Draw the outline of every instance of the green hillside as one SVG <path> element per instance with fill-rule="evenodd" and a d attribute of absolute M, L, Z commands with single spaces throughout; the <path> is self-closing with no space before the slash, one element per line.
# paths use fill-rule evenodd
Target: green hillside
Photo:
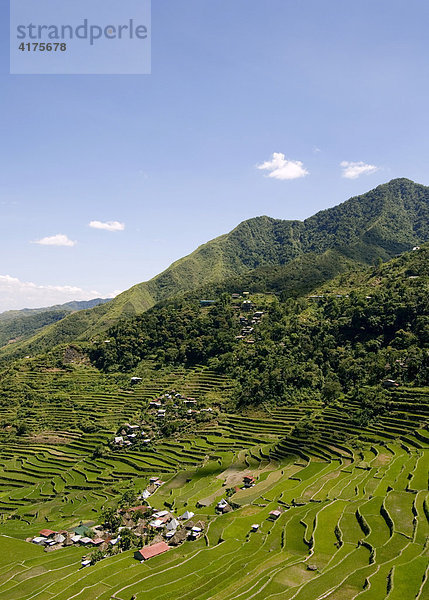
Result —
<path fill-rule="evenodd" d="M 90 309 L 108 302 L 109 300 L 99 298 L 88 301 L 74 301 L 45 308 L 16 310 L 7 311 L 0 314 L 0 347 L 18 341 L 22 341 L 34 335 L 43 328 L 49 325 L 57 322 L 74 312 L 86 309 Z"/>
<path fill-rule="evenodd" d="M 4 322 L 14 320 L 18 318 L 23 318 L 46 312 L 63 311 L 66 313 L 92 308 L 110 301 L 109 299 L 96 298 L 88 301 L 72 301 L 62 304 L 55 305 L 47 307 L 34 308 L 30 309 L 28 308 L 16 310 L 11 310 L 0 313 L 0 322 Z"/>
<path fill-rule="evenodd" d="M 209 297 L 225 292 L 233 293 L 239 290 L 247 290 L 251 292 L 273 292 L 284 297 L 296 297 L 310 292 L 325 282 L 329 281 L 339 274 L 353 270 L 360 266 L 358 262 L 348 257 L 340 249 L 329 249 L 320 254 L 313 252 L 304 254 L 283 265 L 265 266 L 254 269 L 238 276 L 230 277 L 217 284 L 210 284 L 199 289 L 194 292 L 202 297 Z"/>
<path fill-rule="evenodd" d="M 348 261 L 370 264 L 379 259 L 384 261 L 429 239 L 429 188 L 405 179 L 397 179 L 337 206 L 320 212 L 303 222 L 278 220 L 264 216 L 251 219 L 240 224 L 232 231 L 201 246 L 188 256 L 178 260 L 162 273 L 147 282 L 138 284 L 120 295 L 108 304 L 74 314 L 44 329 L 28 341 L 9 345 L 0 352 L 0 358 L 41 351 L 55 343 L 66 342 L 77 339 L 90 339 L 122 318 L 140 314 L 160 301 L 183 292 L 245 274 L 254 269 L 286 265 L 300 258 L 290 270 L 309 269 L 316 285 L 323 282 L 323 269 L 312 268 L 313 256 L 327 253 L 322 260 L 328 279 L 348 267 Z M 301 286 L 302 277 L 298 274 L 298 286 L 283 285 L 284 291 L 294 294 L 312 289 L 307 285 Z M 280 280 L 289 280 L 288 270 L 279 274 Z"/>
<path fill-rule="evenodd" d="M 286 272 L 291 264 L 252 271 L 263 290 L 233 299 L 228 282 L 213 289 L 215 304 L 201 307 L 198 291 L 163 301 L 141 315 L 119 321 L 98 342 L 57 346 L 44 354 L 12 361 L 0 376 L 0 600 L 39 598 L 117 600 L 236 600 L 240 598 L 302 600 L 424 600 L 428 594 L 429 495 L 428 490 L 429 410 L 429 246 L 428 242 L 385 263 L 358 267 L 334 249 L 312 257 L 329 278 L 337 263 L 343 271 L 306 296 L 288 297 Z M 142 563 L 135 559 L 134 551 L 163 541 L 169 551 Z M 304 257 L 297 257 L 303 273 L 294 280 L 295 291 L 318 276 Z M 45 529 L 61 533 L 51 546 L 31 541 Z M 170 540 L 165 527 L 154 521 L 154 510 L 178 530 Z M 73 542 L 71 536 L 83 526 L 86 538 Z M 193 517 L 180 518 L 189 510 Z M 160 477 L 160 486 L 150 482 Z"/>
<path fill-rule="evenodd" d="M 375 414 L 362 423 L 363 396 L 337 396 L 329 402 L 303 400 L 287 405 L 267 403 L 259 409 L 230 410 L 228 401 L 234 382 L 204 367 L 160 369 L 149 363 L 141 367 L 142 382 L 131 387 L 128 374 L 102 374 L 88 365 L 50 367 L 49 357 L 17 361 L 0 380 L 0 550 L 0 600 L 53 597 L 59 599 L 129 600 L 133 599 L 230 600 L 252 596 L 261 600 L 291 599 L 370 600 L 425 600 L 428 589 L 428 494 L 427 490 L 429 389 L 404 386 L 384 393 L 387 412 Z M 155 531 L 147 505 L 178 520 L 183 539 L 166 553 L 141 564 L 133 557 L 136 549 L 165 539 L 166 530 Z M 41 530 L 61 531 L 63 536 L 72 536 L 83 522 L 90 538 L 102 540 L 100 551 L 83 542 L 47 547 L 30 542 Z M 150 401 L 163 396 L 170 389 L 195 398 L 197 411 L 192 415 L 163 398 L 167 419 L 160 429 Z M 111 441 L 127 422 L 140 424 L 151 438 L 149 447 L 137 442 L 127 448 L 116 448 Z M 109 543 L 113 532 L 105 522 L 105 515 L 114 512 L 121 527 L 121 542 L 112 548 Z M 203 534 L 192 540 L 188 532 L 198 522 Z M 150 479 L 155 476 L 165 482 L 156 490 L 151 489 Z M 163 435 L 164 428 L 182 423 L 171 437 Z M 202 419 L 202 407 L 213 407 L 212 418 Z M 215 507 L 226 499 L 230 508 L 224 514 Z M 143 506 L 134 519 L 126 508 Z M 190 520 L 179 519 L 187 510 L 195 514 Z M 253 478 L 253 486 L 243 486 L 244 477 Z M 150 497 L 142 501 L 141 491 L 150 490 Z M 95 563 L 82 569 L 83 558 Z"/>
<path fill-rule="evenodd" d="M 275 295 L 253 294 L 249 297 L 254 306 L 251 313 L 244 311 L 243 298 L 233 299 L 230 294 L 220 294 L 211 308 L 201 307 L 198 299 L 190 295 L 160 304 L 140 316 L 120 322 L 107 331 L 108 343 L 100 342 L 90 345 L 90 355 L 98 367 L 106 371 L 119 369 L 127 371 L 137 366 L 141 360 L 153 359 L 162 364 L 181 364 L 190 366 L 196 363 L 204 363 L 233 378 L 239 385 L 236 398 L 239 404 L 290 401 L 294 398 L 320 399 L 329 394 L 329 388 L 347 392 L 359 385 L 376 385 L 386 378 L 396 379 L 408 384 L 428 385 L 428 357 L 426 348 L 429 342 L 429 243 L 419 249 L 373 267 L 361 267 L 343 274 L 326 283 L 307 298 L 284 298 L 280 303 Z M 253 311 L 264 311 L 262 320 L 252 319 Z M 265 285 L 273 281 L 268 278 Z"/>

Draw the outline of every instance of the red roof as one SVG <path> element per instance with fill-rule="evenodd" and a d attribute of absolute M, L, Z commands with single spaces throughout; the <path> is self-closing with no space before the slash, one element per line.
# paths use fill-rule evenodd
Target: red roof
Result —
<path fill-rule="evenodd" d="M 145 560 L 163 553 L 169 550 L 169 546 L 163 541 L 141 549 L 138 553 Z"/>
<path fill-rule="evenodd" d="M 49 529 L 44 529 L 39 532 L 40 536 L 47 537 L 48 537 L 55 534 L 56 532 Z"/>
<path fill-rule="evenodd" d="M 141 506 L 132 507 L 127 509 L 129 513 L 130 512 L 143 511 L 145 511 L 149 508 L 145 505 L 139 505 Z"/>

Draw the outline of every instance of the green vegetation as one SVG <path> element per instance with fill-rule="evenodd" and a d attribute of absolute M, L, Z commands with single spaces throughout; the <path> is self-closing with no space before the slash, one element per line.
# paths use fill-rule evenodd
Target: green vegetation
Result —
<path fill-rule="evenodd" d="M 396 179 L 361 196 L 352 198 L 340 205 L 318 213 L 304 222 L 278 220 L 264 216 L 251 219 L 240 224 L 234 230 L 203 245 L 188 256 L 176 261 L 168 269 L 151 280 L 134 286 L 107 304 L 73 314 L 45 328 L 27 341 L 10 344 L 0 352 L 0 357 L 5 358 L 42 352 L 56 344 L 78 340 L 89 340 L 121 319 L 142 313 L 159 302 L 183 292 L 222 282 L 227 278 L 245 275 L 254 269 L 258 270 L 252 277 L 255 281 L 269 279 L 273 288 L 292 296 L 309 292 L 324 281 L 345 270 L 354 263 L 371 264 L 378 259 L 385 261 L 429 239 L 428 218 L 429 188 L 405 179 Z M 298 259 L 288 270 L 281 268 Z M 316 267 L 312 264 L 317 255 L 323 255 L 317 261 Z M 269 269 L 259 271 L 262 266 Z"/>
<path fill-rule="evenodd" d="M 230 600 L 255 594 L 256 599 L 295 598 L 312 600 L 324 596 L 335 598 L 372 597 L 379 600 L 395 593 L 404 598 L 422 598 L 429 537 L 427 477 L 429 389 L 404 387 L 385 391 L 379 402 L 390 410 L 378 412 L 367 426 L 359 425 L 359 415 L 371 392 L 325 405 L 308 401 L 292 406 L 267 406 L 257 411 L 227 412 L 231 382 L 199 366 L 189 370 L 159 370 L 141 365 L 142 382 L 132 387 L 126 375 L 102 375 L 88 365 L 53 371 L 41 359 L 16 364 L 2 384 L 32 392 L 33 417 L 26 416 L 31 432 L 18 437 L 5 424 L 0 445 L 0 545 L 1 551 L 0 600 L 36 597 L 109 599 L 176 598 Z M 148 499 L 152 507 L 180 516 L 187 510 L 195 513 L 194 521 L 206 522 L 205 535 L 196 541 L 187 541 L 142 565 L 135 561 L 132 548 L 142 542 L 134 533 L 124 533 L 119 549 L 109 552 L 74 546 L 47 553 L 40 547 L 24 541 L 45 528 L 71 531 L 82 522 L 90 527 L 107 521 L 113 531 L 119 526 L 116 507 L 132 505 L 153 475 L 161 477 L 165 483 Z M 94 449 L 107 443 L 121 422 L 143 417 L 150 421 L 149 400 L 175 385 L 201 402 L 215 395 L 222 410 L 216 420 L 167 439 L 159 437 L 148 450 L 109 450 L 102 456 L 94 456 Z M 84 413 L 95 423 L 96 432 L 85 434 L 77 427 Z M 216 512 L 215 505 L 225 497 L 234 509 L 223 515 Z M 23 400 L 13 407 L 2 405 L 4 423 L 20 408 Z M 253 475 L 255 486 L 243 488 L 243 475 Z M 61 403 L 49 412 L 50 400 L 61 392 Z M 276 521 L 267 520 L 271 510 L 282 512 Z M 92 565 L 82 570 L 80 564 L 84 554 Z M 253 523 L 259 524 L 258 532 L 250 533 Z M 412 577 L 406 578 L 404 569 L 412 569 Z M 37 403 L 37 393 L 48 398 Z"/>
<path fill-rule="evenodd" d="M 39 331 L 31 340 L 4 348 L 0 387 L 0 600 L 113 600 L 242 600 L 384 600 L 425 600 L 428 589 L 429 498 L 428 487 L 429 411 L 428 351 L 429 333 L 429 243 L 384 262 L 428 238 L 428 189 L 401 178 L 300 223 L 259 217 L 241 224 L 234 231 L 202 247 L 147 284 L 141 284 L 109 303 L 76 313 Z M 170 550 L 141 564 L 133 558 L 134 549 L 165 539 L 162 526 L 149 524 L 153 516 L 146 504 L 178 519 L 189 510 L 193 524 L 204 523 L 201 535 L 172 540 Z M 107 537 L 92 553 L 78 542 L 45 548 L 30 541 L 45 528 L 70 535 L 77 529 L 86 536 L 120 535 L 111 548 Z M 8 360 L 16 350 L 29 356 Z M 214 300 L 213 304 L 200 303 L 201 298 Z"/>
<path fill-rule="evenodd" d="M 120 322 L 108 331 L 109 344 L 99 343 L 92 346 L 89 353 L 96 366 L 104 370 L 131 370 L 142 360 L 153 359 L 162 364 L 180 364 L 188 366 L 198 363 L 206 363 L 213 369 L 230 377 L 237 383 L 235 398 L 239 405 L 264 402 L 291 403 L 301 399 L 331 401 L 342 392 L 349 392 L 364 385 L 377 385 L 387 378 L 405 384 L 428 385 L 429 368 L 427 348 L 429 340 L 428 302 L 429 278 L 429 244 L 408 253 L 385 264 L 361 269 L 339 276 L 311 297 L 261 303 L 260 297 L 251 296 L 256 308 L 264 310 L 263 320 L 254 326 L 253 345 L 235 339 L 240 332 L 240 310 L 242 300 L 234 301 L 224 293 L 211 309 L 201 308 L 197 301 L 186 297 L 159 305 L 139 317 Z M 361 420 L 371 419 L 371 410 L 362 406 Z"/>
<path fill-rule="evenodd" d="M 48 308 L 34 309 L 13 310 L 0 313 L 0 348 L 10 343 L 27 339 L 43 328 L 59 321 L 71 313 L 82 310 L 91 308 L 108 302 L 108 300 L 99 299 L 95 299 L 90 301 L 75 301 L 60 305 L 53 306 Z"/>

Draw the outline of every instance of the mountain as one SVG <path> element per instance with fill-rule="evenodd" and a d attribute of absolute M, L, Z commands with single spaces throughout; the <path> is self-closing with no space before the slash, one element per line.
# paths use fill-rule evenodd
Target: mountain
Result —
<path fill-rule="evenodd" d="M 26 308 L 17 310 L 11 310 L 0 313 L 0 322 L 10 321 L 19 318 L 25 318 L 25 317 L 47 312 L 62 311 L 66 313 L 74 312 L 80 310 L 89 309 L 99 305 L 110 301 L 110 299 L 95 298 L 87 301 L 71 301 L 63 304 L 59 304 L 48 307 L 33 308 L 31 309 Z"/>
<path fill-rule="evenodd" d="M 397 379 L 407 384 L 428 385 L 429 303 L 429 242 L 420 247 L 382 264 L 358 267 L 323 284 L 311 296 L 279 301 L 271 294 L 258 294 L 249 296 L 256 310 L 264 313 L 262 320 L 257 312 L 247 313 L 241 299 L 233 299 L 230 294 L 219 293 L 211 307 L 203 307 L 191 296 L 172 299 L 159 304 L 140 316 L 121 321 L 107 331 L 109 342 L 90 345 L 89 353 L 94 365 L 107 372 L 138 370 L 140 361 L 152 360 L 159 365 L 207 365 L 237 382 L 240 387 L 238 399 L 241 404 L 268 400 L 319 399 L 327 382 L 348 391 L 359 385 L 376 385 L 386 378 Z"/>
<path fill-rule="evenodd" d="M 12 310 L 0 313 L 0 347 L 13 343 L 18 340 L 22 341 L 34 335 L 36 332 L 50 324 L 56 323 L 68 315 L 77 311 L 84 309 L 89 309 L 110 301 L 107 299 L 98 298 L 87 301 L 73 301 L 60 305 L 56 305 L 49 307 L 32 309 Z"/>
<path fill-rule="evenodd" d="M 189 255 L 175 262 L 163 272 L 147 282 L 137 284 L 108 303 L 89 310 L 80 311 L 44 328 L 28 341 L 9 345 L 0 352 L 0 358 L 30 352 L 37 352 L 58 343 L 81 339 L 89 339 L 101 333 L 120 319 L 142 313 L 160 301 L 181 293 L 247 274 L 256 269 L 274 268 L 270 276 L 279 278 L 279 285 L 287 295 L 291 275 L 297 279 L 297 284 L 290 291 L 294 296 L 300 289 L 311 290 L 305 275 L 305 269 L 318 286 L 323 280 L 323 269 L 319 269 L 318 262 L 327 270 L 327 279 L 345 270 L 353 263 L 370 264 L 378 260 L 385 261 L 429 239 L 429 188 L 404 178 L 392 180 L 363 195 L 354 197 L 339 205 L 320 212 L 304 221 L 290 221 L 261 216 L 244 221 L 233 230 L 201 246 Z"/>

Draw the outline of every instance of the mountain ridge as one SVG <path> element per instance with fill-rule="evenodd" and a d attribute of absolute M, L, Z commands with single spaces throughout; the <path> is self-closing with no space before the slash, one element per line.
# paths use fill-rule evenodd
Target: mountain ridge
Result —
<path fill-rule="evenodd" d="M 4 311 L 0 313 L 0 322 L 10 320 L 20 316 L 24 317 L 33 314 L 51 311 L 63 310 L 74 311 L 88 309 L 110 301 L 110 298 L 102 299 L 104 298 L 95 298 L 87 301 L 71 301 L 61 304 L 57 304 L 45 307 L 15 309 Z"/>
<path fill-rule="evenodd" d="M 246 274 L 255 269 L 286 265 L 310 253 L 321 255 L 329 250 L 337 252 L 347 261 L 368 264 L 378 260 L 385 261 L 429 239 L 429 188 L 405 178 L 399 178 L 383 184 L 364 194 L 353 197 L 338 205 L 321 211 L 303 221 L 277 219 L 264 215 L 243 221 L 228 233 L 223 234 L 200 246 L 190 254 L 175 261 L 164 271 L 147 282 L 139 283 L 119 295 L 109 303 L 71 315 L 47 327 L 23 344 L 11 344 L 0 352 L 0 357 L 31 351 L 37 351 L 55 343 L 89 339 L 99 334 L 119 320 L 142 313 L 160 301 L 182 293 Z M 329 276 L 337 274 L 333 270 Z"/>
<path fill-rule="evenodd" d="M 111 300 L 98 298 L 87 301 L 73 301 L 58 305 L 42 308 L 14 310 L 6 311 L 0 314 L 0 348 L 16 341 L 23 341 L 34 335 L 40 330 L 63 319 L 68 315 L 80 310 L 92 308 L 109 302 Z"/>

